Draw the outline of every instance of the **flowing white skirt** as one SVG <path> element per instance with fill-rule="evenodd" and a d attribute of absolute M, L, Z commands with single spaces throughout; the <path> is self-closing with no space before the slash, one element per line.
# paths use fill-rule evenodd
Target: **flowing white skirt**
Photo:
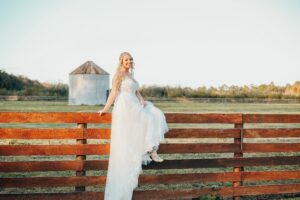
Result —
<path fill-rule="evenodd" d="M 146 165 L 152 160 L 147 153 L 154 148 L 158 149 L 159 144 L 164 138 L 164 134 L 169 130 L 163 113 L 150 102 L 146 100 L 144 108 L 140 103 L 138 99 L 134 93 L 128 92 L 120 92 L 115 101 L 112 113 L 111 136 L 109 161 L 104 198 L 106 200 L 128 200 L 132 199 L 133 190 L 137 187 L 139 174 L 142 174 L 142 164 Z"/>

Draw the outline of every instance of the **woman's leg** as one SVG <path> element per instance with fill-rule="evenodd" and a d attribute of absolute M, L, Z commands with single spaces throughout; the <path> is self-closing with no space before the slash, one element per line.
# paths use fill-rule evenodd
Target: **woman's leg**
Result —
<path fill-rule="evenodd" d="M 158 156 L 157 152 L 158 148 L 158 146 L 154 146 L 152 151 L 150 152 L 150 156 L 153 161 L 158 162 L 163 162 L 164 160 Z"/>

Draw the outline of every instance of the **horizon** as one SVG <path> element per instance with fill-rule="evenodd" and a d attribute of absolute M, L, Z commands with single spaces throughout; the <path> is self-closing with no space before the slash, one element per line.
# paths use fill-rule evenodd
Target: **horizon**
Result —
<path fill-rule="evenodd" d="M 299 80 L 292 83 L 287 83 L 284 85 L 280 85 L 276 84 L 272 81 L 268 83 L 263 83 L 255 85 L 256 84 L 242 85 L 229 85 L 225 84 L 214 86 L 199 85 L 199 86 L 194 88 L 194 87 L 187 86 L 181 85 L 161 85 L 157 84 L 149 85 L 141 85 L 141 87 L 179 87 L 184 88 L 189 87 L 193 89 L 198 89 L 196 88 L 204 87 L 208 88 L 213 87 L 217 88 L 221 87 L 225 85 L 229 87 L 236 86 L 240 87 L 249 86 L 255 86 L 266 85 L 270 85 L 272 83 L 276 86 L 283 87 L 287 87 L 285 86 L 296 84 L 294 83 L 300 82 L 300 80 Z M 56 81 L 50 82 L 52 81 L 46 82 L 42 82 L 36 79 L 31 79 L 28 77 L 24 75 L 16 75 L 8 72 L 4 70 L 5 72 L 10 75 L 18 76 L 22 76 L 28 78 L 33 81 L 38 81 L 42 84 L 65 84 L 69 85 L 69 81 L 68 83 L 60 82 L 54 82 Z M 3 70 L 4 69 L 0 69 L 1 70 Z"/>
<path fill-rule="evenodd" d="M 110 74 L 110 84 L 117 65 L 119 54 L 124 51 L 130 51 L 135 61 L 135 75 L 140 85 L 151 86 L 155 85 L 175 87 L 219 87 L 223 85 L 231 86 L 258 85 L 273 83 L 278 86 L 285 86 L 299 81 L 300 63 L 300 11 L 300 1 L 294 0 L 247 0 L 235 1 L 231 0 L 195 1 L 171 0 L 162 1 L 154 0 L 150 2 L 144 1 L 120 1 L 114 0 L 107 2 L 92 0 L 87 1 L 79 0 L 29 0 L 25 1 L 9 0 L 0 0 L 0 25 L 2 29 L 0 33 L 0 68 L 10 74 L 23 75 L 31 79 L 41 82 L 69 84 L 69 73 L 88 60 L 91 60 Z"/>

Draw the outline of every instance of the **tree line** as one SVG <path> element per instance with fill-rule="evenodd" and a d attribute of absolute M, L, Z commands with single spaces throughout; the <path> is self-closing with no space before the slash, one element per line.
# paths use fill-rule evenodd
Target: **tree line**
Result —
<path fill-rule="evenodd" d="M 155 85 L 147 86 L 143 85 L 140 89 L 143 96 L 147 97 L 164 98 L 175 98 L 179 97 L 184 98 L 259 98 L 282 99 L 300 99 L 300 81 L 298 81 L 293 84 L 287 84 L 284 86 L 280 86 L 276 85 L 272 82 L 268 84 L 255 85 L 233 86 L 224 85 L 217 87 L 208 87 L 202 86 L 195 88 L 176 86 L 177 87 Z M 68 84 L 58 83 L 41 83 L 36 80 L 32 80 L 24 76 L 16 76 L 12 74 L 9 74 L 2 70 L 0 70 L 0 95 L 24 95 L 28 96 L 32 95 L 41 96 L 68 96 Z"/>
<path fill-rule="evenodd" d="M 3 70 L 0 70 L 0 95 L 9 95 L 30 96 L 67 96 L 68 94 L 68 86 L 67 84 L 59 83 L 40 83 L 40 82 L 36 80 L 32 80 L 24 76 L 16 76 L 12 74 L 9 74 Z"/>
<path fill-rule="evenodd" d="M 233 86 L 224 85 L 217 87 L 208 87 L 202 86 L 197 88 L 183 87 L 180 86 L 174 87 L 165 86 L 165 87 L 155 85 L 151 86 L 141 86 L 141 92 L 144 96 L 149 97 L 167 97 L 172 98 L 176 97 L 197 98 L 259 98 L 282 99 L 300 99 L 300 81 L 298 81 L 293 84 L 287 84 L 284 86 L 277 86 L 272 82 L 268 84 L 255 85 Z"/>

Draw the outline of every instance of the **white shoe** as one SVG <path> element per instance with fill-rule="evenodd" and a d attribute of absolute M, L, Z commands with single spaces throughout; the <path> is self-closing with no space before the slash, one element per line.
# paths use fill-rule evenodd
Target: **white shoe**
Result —
<path fill-rule="evenodd" d="M 156 162 L 163 162 L 164 160 L 158 156 L 156 149 L 155 151 L 154 149 L 151 153 L 151 155 L 150 155 L 152 160 Z"/>

